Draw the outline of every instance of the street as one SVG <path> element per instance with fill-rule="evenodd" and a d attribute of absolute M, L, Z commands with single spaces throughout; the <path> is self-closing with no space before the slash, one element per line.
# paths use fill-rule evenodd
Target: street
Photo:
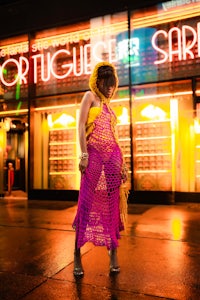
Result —
<path fill-rule="evenodd" d="M 88 242 L 82 249 L 82 261 L 85 273 L 83 278 L 75 279 L 73 275 L 73 268 L 74 232 L 71 226 L 76 210 L 76 202 L 66 201 L 45 201 L 8 198 L 0 200 L 0 300 L 7 300 L 88 300 L 129 300 L 176 299 L 183 300 L 187 299 L 194 300 L 200 300 L 200 203 L 182 203 L 171 205 L 129 204 L 128 227 L 126 232 L 122 232 L 118 253 L 121 272 L 114 276 L 109 276 L 109 257 L 105 247 L 96 247 Z"/>

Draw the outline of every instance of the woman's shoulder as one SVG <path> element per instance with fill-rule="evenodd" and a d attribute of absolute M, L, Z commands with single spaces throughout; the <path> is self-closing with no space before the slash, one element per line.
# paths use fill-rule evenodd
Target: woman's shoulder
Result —
<path fill-rule="evenodd" d="M 91 109 L 92 108 L 95 107 L 100 107 L 101 105 L 100 99 L 99 98 L 95 93 L 90 90 L 89 90 L 85 92 L 83 101 L 89 105 Z"/>
<path fill-rule="evenodd" d="M 90 90 L 89 90 L 85 92 L 84 96 L 85 98 L 94 99 L 95 98 L 95 94 Z"/>
<path fill-rule="evenodd" d="M 90 91 L 89 90 L 85 92 L 83 97 L 82 99 L 82 103 L 85 105 L 90 106 L 88 107 L 92 106 L 92 102 L 93 103 L 95 98 L 94 94 Z"/>

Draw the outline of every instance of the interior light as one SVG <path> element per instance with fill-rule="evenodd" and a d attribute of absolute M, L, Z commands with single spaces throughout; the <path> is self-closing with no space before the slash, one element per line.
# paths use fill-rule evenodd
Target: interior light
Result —
<path fill-rule="evenodd" d="M 6 131 L 9 131 L 11 126 L 11 119 L 7 117 L 4 119 L 4 127 Z"/>
<path fill-rule="evenodd" d="M 121 124 L 129 124 L 129 122 L 128 109 L 125 107 L 123 107 L 122 109 L 122 113 L 119 117 L 118 115 L 118 119 L 120 123 Z"/>
<path fill-rule="evenodd" d="M 60 126 L 66 127 L 74 124 L 76 121 L 74 117 L 70 115 L 68 115 L 64 113 L 60 114 L 61 113 L 57 114 L 51 115 L 53 114 L 48 114 L 47 121 L 48 121 L 48 125 L 51 129 L 52 128 L 57 125 L 62 125 Z"/>
<path fill-rule="evenodd" d="M 199 120 L 200 119 L 196 118 L 194 120 L 194 130 L 196 134 L 200 134 L 200 125 Z"/>
<path fill-rule="evenodd" d="M 199 3 L 193 3 L 190 5 L 186 6 L 184 5 L 175 9 L 167 11 L 159 11 L 155 11 L 155 14 L 148 15 L 146 16 L 142 15 L 142 17 L 136 18 L 138 17 L 134 16 L 131 21 L 131 27 L 136 28 L 140 28 L 149 27 L 154 25 L 158 25 L 158 24 L 171 22 L 178 19 L 179 20 L 190 18 L 197 16 L 199 16 Z"/>
<path fill-rule="evenodd" d="M 159 120 L 165 120 L 166 118 L 166 112 L 165 112 L 160 108 L 157 106 L 155 106 L 151 104 L 147 106 L 141 111 L 141 115 L 144 117 L 146 117 L 150 119 Z"/>
<path fill-rule="evenodd" d="M 70 115 L 68 115 L 64 113 L 63 114 L 53 122 L 55 123 L 53 124 L 60 124 L 64 126 L 70 125 L 71 124 L 75 122 L 75 118 Z"/>
<path fill-rule="evenodd" d="M 53 126 L 52 116 L 50 113 L 47 117 L 48 125 L 51 129 Z"/>

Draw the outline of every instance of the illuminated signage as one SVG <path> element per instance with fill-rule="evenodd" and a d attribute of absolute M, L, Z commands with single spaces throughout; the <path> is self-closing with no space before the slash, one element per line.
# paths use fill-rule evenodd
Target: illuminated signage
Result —
<path fill-rule="evenodd" d="M 164 30 L 159 30 L 153 35 L 152 40 L 152 45 L 154 49 L 158 52 L 161 58 L 153 63 L 156 64 L 162 64 L 166 62 L 172 62 L 175 58 L 179 61 L 190 59 L 195 59 L 196 57 L 200 57 L 200 21 L 197 25 L 196 29 L 188 25 L 184 25 L 180 28 L 176 27 L 171 28 L 168 32 Z M 172 42 L 176 39 L 177 41 L 176 43 Z M 198 48 L 196 53 L 195 48 Z M 164 49 L 163 47 L 164 44 Z"/>
<path fill-rule="evenodd" d="M 63 79 L 70 75 L 79 76 L 91 73 L 91 58 L 97 62 L 102 61 L 102 59 L 99 54 L 105 52 L 107 53 L 109 62 L 114 63 L 117 59 L 113 52 L 115 45 L 116 41 L 115 39 L 111 39 L 106 42 L 100 41 L 94 44 L 87 44 L 83 46 L 77 47 L 73 47 L 71 51 L 64 49 L 58 50 L 52 53 L 52 51 L 47 52 L 33 55 L 31 58 L 33 62 L 33 71 L 34 83 L 37 83 L 39 79 L 46 83 L 50 78 Z M 29 60 L 24 56 L 20 56 L 19 59 L 10 58 L 4 61 L 4 62 L 0 67 L 0 79 L 2 83 L 6 86 L 13 86 L 17 84 L 27 84 L 29 67 Z M 7 78 L 4 71 L 12 67 L 16 70 L 16 74 L 14 79 L 10 82 Z M 62 70 L 62 75 L 57 69 L 57 60 L 61 57 L 63 62 L 61 66 Z M 41 67 L 41 73 L 39 76 L 38 68 Z M 70 57 L 70 62 L 66 63 L 66 62 Z M 79 60 L 79 67 L 77 61 L 77 60 Z"/>
<path fill-rule="evenodd" d="M 142 28 L 133 30 L 129 41 L 127 31 L 123 31 L 114 38 L 101 41 L 82 44 L 71 48 L 66 47 L 66 40 L 67 36 L 59 36 L 56 41 L 56 38 L 51 37 L 38 40 L 31 46 L 32 56 L 28 60 L 28 43 L 24 42 L 11 45 L 2 46 L 0 52 L 0 57 L 5 59 L 0 68 L 0 81 L 4 86 L 9 87 L 28 83 L 28 75 L 30 68 L 30 61 L 33 68 L 33 80 L 36 85 L 39 82 L 47 82 L 54 78 L 60 80 L 64 79 L 70 76 L 78 77 L 91 74 L 92 63 L 98 62 L 103 60 L 103 56 L 106 52 L 106 59 L 111 63 L 121 62 L 126 68 L 130 62 L 133 72 L 134 82 L 145 81 L 151 76 L 150 80 L 156 80 L 157 72 L 156 65 L 160 65 L 165 63 L 169 63 L 175 60 L 182 61 L 189 59 L 195 59 L 200 56 L 200 22 L 198 22 L 195 27 L 185 25 L 178 27 L 173 27 L 168 30 L 157 30 L 154 28 Z M 13 70 L 14 75 L 8 76 L 8 70 Z M 148 63 L 145 59 L 148 53 Z M 138 71 L 137 67 L 142 68 Z M 59 50 L 55 49 L 59 46 Z M 153 70 L 153 74 L 149 70 Z"/>

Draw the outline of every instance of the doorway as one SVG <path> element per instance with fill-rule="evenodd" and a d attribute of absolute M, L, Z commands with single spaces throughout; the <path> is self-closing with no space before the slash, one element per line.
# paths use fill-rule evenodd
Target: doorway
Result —
<path fill-rule="evenodd" d="M 15 117 L 17 116 L 9 118 L 5 118 L 4 122 L 9 121 L 9 125 L 7 129 L 6 138 L 6 145 L 4 163 L 4 193 L 5 197 L 23 198 L 27 198 L 27 184 L 28 148 L 28 135 L 27 116 L 23 116 Z"/>

